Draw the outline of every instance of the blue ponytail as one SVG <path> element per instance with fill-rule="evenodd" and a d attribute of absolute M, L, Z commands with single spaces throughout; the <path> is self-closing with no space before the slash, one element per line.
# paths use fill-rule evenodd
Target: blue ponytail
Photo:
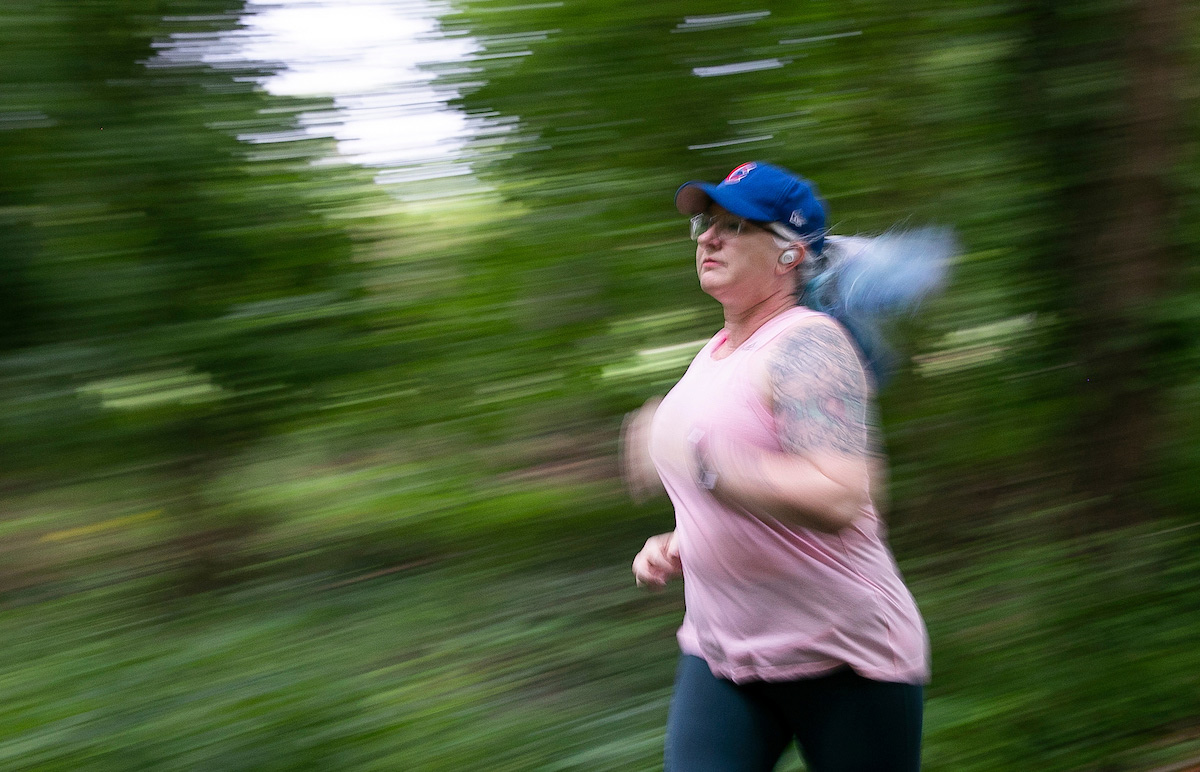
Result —
<path fill-rule="evenodd" d="M 808 307 L 832 316 L 846 328 L 856 342 L 879 390 L 887 384 L 898 363 L 898 356 L 882 332 L 882 324 L 889 317 L 915 313 L 922 300 L 944 287 L 950 262 L 959 249 L 952 229 L 924 227 L 905 231 L 894 229 L 874 238 L 827 236 L 824 248 L 815 258 L 814 275 L 804 284 L 800 301 Z"/>

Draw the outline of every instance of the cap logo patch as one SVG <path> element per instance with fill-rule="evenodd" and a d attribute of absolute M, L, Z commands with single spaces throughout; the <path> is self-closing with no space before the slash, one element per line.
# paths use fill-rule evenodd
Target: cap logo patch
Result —
<path fill-rule="evenodd" d="M 752 171 L 756 168 L 757 164 L 753 162 L 749 162 L 739 166 L 730 172 L 723 182 L 727 184 L 735 184 L 743 179 Z"/>
<path fill-rule="evenodd" d="M 788 222 L 798 227 L 803 227 L 807 221 L 805 217 L 798 210 L 792 212 Z"/>

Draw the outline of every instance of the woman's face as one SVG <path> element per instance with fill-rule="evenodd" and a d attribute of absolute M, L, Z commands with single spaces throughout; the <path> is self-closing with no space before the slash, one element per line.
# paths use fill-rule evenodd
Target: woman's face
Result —
<path fill-rule="evenodd" d="M 792 281 L 778 259 L 783 250 L 776 242 L 776 238 L 771 232 L 745 221 L 740 233 L 736 233 L 736 221 L 741 220 L 714 203 L 706 213 L 712 218 L 712 224 L 697 240 L 696 265 L 701 288 L 724 305 L 756 304 L 778 290 L 784 283 Z"/>

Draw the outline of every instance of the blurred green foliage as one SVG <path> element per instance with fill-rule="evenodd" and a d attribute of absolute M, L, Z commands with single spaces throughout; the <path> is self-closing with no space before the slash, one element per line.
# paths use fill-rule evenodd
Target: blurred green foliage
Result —
<path fill-rule="evenodd" d="M 385 576 L 310 575 L 304 579 L 265 581 L 167 606 L 146 603 L 146 581 L 84 591 L 4 611 L 0 624 L 6 645 L 0 661 L 7 675 L 0 687 L 0 763 L 11 769 L 220 769 L 225 770 L 342 769 L 651 770 L 661 767 L 662 732 L 671 685 L 682 592 L 642 595 L 629 588 L 625 561 L 598 559 L 580 546 L 530 563 L 465 557 L 409 567 Z M 924 768 L 932 772 L 1010 770 L 1146 770 L 1200 752 L 1194 717 L 1200 681 L 1193 645 L 1200 628 L 1193 610 L 1200 576 L 1196 533 L 1128 529 L 1118 535 L 1091 539 L 1078 550 L 1031 540 L 998 548 L 960 550 L 950 568 L 938 558 L 906 560 L 909 580 L 929 622 L 935 650 L 935 681 L 927 702 Z M 521 544 L 503 540 L 493 554 L 527 555 Z M 794 754 L 779 769 L 800 770 Z"/>
<path fill-rule="evenodd" d="M 615 475 L 616 431 L 623 413 L 670 386 L 721 315 L 695 285 L 689 242 L 670 195 L 685 178 L 715 179 L 750 157 L 784 163 L 818 182 L 840 233 L 880 231 L 905 218 L 954 224 L 966 245 L 948 293 L 892 330 L 911 360 L 882 398 L 893 476 L 892 540 L 930 625 L 936 671 L 928 711 L 928 770 L 1136 770 L 1198 752 L 1195 654 L 1200 380 L 1197 301 L 1196 19 L 1176 0 L 747 4 L 641 2 L 456 3 L 442 27 L 480 42 L 473 61 L 432 66 L 476 129 L 464 159 L 477 183 L 425 198 L 338 158 L 335 143 L 300 131 L 301 117 L 330 103 L 270 95 L 260 83 L 276 66 L 202 57 L 241 28 L 233 0 L 29 0 L 0 14 L 0 270 L 0 601 L 5 649 L 0 767 L 18 769 L 653 769 L 658 762 L 680 605 L 678 592 L 647 598 L 630 589 L 626 565 L 646 535 L 669 527 L 667 509 L 627 505 Z"/>

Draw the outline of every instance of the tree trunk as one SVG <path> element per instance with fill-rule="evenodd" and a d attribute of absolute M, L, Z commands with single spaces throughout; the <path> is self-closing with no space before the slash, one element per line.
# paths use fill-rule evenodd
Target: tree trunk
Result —
<path fill-rule="evenodd" d="M 1072 439 L 1074 472 L 1092 513 L 1085 527 L 1111 527 L 1153 516 L 1152 507 L 1144 495 L 1161 439 L 1160 415 L 1164 378 L 1156 311 L 1183 267 L 1170 245 L 1179 201 L 1169 178 L 1181 154 L 1180 125 L 1184 14 L 1181 0 L 1135 0 L 1119 5 L 1080 0 L 1042 3 L 1034 14 L 1035 81 L 1041 92 L 1037 101 L 1047 112 L 1039 117 L 1052 193 L 1050 205 L 1062 217 L 1049 259 L 1057 265 L 1068 332 L 1063 354 L 1078 364 L 1079 430 Z"/>

